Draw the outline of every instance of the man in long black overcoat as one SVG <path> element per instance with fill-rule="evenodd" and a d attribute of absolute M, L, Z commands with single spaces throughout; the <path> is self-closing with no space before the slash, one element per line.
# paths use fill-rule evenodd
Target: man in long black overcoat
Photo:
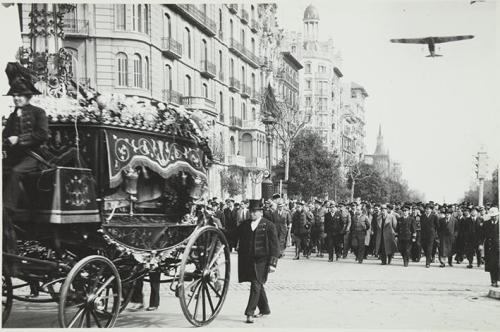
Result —
<path fill-rule="evenodd" d="M 426 267 L 429 268 L 432 260 L 432 252 L 434 243 L 437 237 L 438 220 L 438 216 L 432 212 L 433 207 L 432 204 L 427 204 L 425 209 L 425 213 L 421 217 L 420 221 L 421 223 L 421 243 L 424 253 L 426 257 Z"/>
<path fill-rule="evenodd" d="M 271 313 L 266 293 L 264 288 L 269 272 L 274 272 L 277 264 L 279 253 L 279 249 L 277 233 L 275 225 L 270 221 L 263 217 L 263 206 L 261 200 L 250 200 L 249 211 L 250 209 L 250 219 L 241 223 L 236 230 L 235 238 L 239 241 L 238 260 L 238 270 L 239 282 L 251 282 L 249 301 L 245 311 L 246 323 L 253 323 L 253 318 L 271 314 Z M 255 316 L 255 311 L 258 306 L 259 314 Z"/>

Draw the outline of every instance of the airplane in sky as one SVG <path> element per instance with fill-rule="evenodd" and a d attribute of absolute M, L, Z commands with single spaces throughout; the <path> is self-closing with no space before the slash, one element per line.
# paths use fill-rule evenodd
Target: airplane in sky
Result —
<path fill-rule="evenodd" d="M 430 54 L 426 57 L 438 57 L 443 56 L 435 53 L 435 44 L 455 41 L 471 39 L 475 37 L 472 35 L 463 35 L 461 36 L 435 37 L 415 38 L 393 39 L 389 40 L 393 43 L 404 43 L 423 44 L 427 44 Z"/>

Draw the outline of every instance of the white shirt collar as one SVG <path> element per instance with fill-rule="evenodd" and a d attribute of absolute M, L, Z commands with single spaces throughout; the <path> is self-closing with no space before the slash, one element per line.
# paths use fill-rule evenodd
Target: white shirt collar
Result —
<path fill-rule="evenodd" d="M 256 231 L 255 230 L 260 222 L 262 218 L 260 217 L 254 221 L 251 221 L 251 225 L 252 231 Z"/>

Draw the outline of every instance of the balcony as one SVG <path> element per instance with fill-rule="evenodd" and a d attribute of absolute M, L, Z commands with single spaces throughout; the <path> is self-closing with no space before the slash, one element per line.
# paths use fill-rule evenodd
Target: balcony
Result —
<path fill-rule="evenodd" d="M 251 19 L 251 25 L 250 23 L 251 31 L 255 33 L 260 29 L 260 24 L 255 19 Z"/>
<path fill-rule="evenodd" d="M 244 167 L 246 166 L 246 159 L 244 156 L 238 155 L 228 155 L 228 164 L 237 166 Z"/>
<path fill-rule="evenodd" d="M 247 24 L 249 20 L 249 15 L 247 11 L 243 9 L 242 8 L 241 15 L 241 21 L 243 24 Z"/>
<path fill-rule="evenodd" d="M 164 101 L 168 104 L 173 104 L 178 106 L 182 104 L 182 94 L 181 94 L 178 92 L 170 89 L 164 89 L 166 90 L 162 90 L 163 97 L 163 101 Z"/>
<path fill-rule="evenodd" d="M 233 128 L 234 129 L 241 129 L 242 127 L 242 122 L 241 118 L 235 117 L 230 117 L 229 126 Z"/>
<path fill-rule="evenodd" d="M 229 10 L 230 12 L 234 14 L 237 14 L 238 10 L 238 4 L 230 4 L 229 6 L 228 4 Z"/>
<path fill-rule="evenodd" d="M 223 34 L 224 36 L 223 31 L 224 30 L 219 30 L 218 33 L 218 38 L 221 40 L 223 40 Z"/>
<path fill-rule="evenodd" d="M 224 81 L 224 72 L 220 71 L 218 75 L 218 78 L 221 82 Z"/>
<path fill-rule="evenodd" d="M 242 84 L 241 92 L 241 96 L 244 98 L 249 98 L 251 94 L 251 88 L 248 86 L 244 84 Z"/>
<path fill-rule="evenodd" d="M 215 21 L 209 18 L 205 12 L 199 9 L 196 5 L 190 4 L 169 4 L 168 6 L 181 14 L 189 21 L 194 24 L 207 35 L 212 37 L 216 35 L 217 31 L 216 25 Z"/>
<path fill-rule="evenodd" d="M 83 38 L 87 38 L 89 34 L 89 27 L 88 20 L 67 19 L 63 19 L 63 29 L 65 37 Z"/>
<path fill-rule="evenodd" d="M 256 104 L 261 102 L 261 94 L 254 89 L 253 88 L 250 98 L 252 103 Z"/>
<path fill-rule="evenodd" d="M 261 121 L 257 120 L 245 120 L 243 121 L 242 122 L 242 129 L 249 130 L 260 130 L 264 131 L 264 125 Z"/>
<path fill-rule="evenodd" d="M 266 169 L 267 167 L 267 162 L 266 158 L 254 157 L 256 158 L 250 158 L 246 159 L 246 166 L 249 167 L 253 167 L 257 168 Z"/>
<path fill-rule="evenodd" d="M 182 103 L 185 107 L 186 109 L 191 110 L 200 110 L 210 115 L 215 117 L 217 116 L 217 112 L 215 106 L 215 101 L 209 99 L 204 97 L 199 97 L 190 96 L 186 97 L 182 97 Z"/>
<path fill-rule="evenodd" d="M 167 57 L 173 59 L 179 59 L 182 55 L 182 44 L 171 38 L 162 38 L 162 54 Z"/>
<path fill-rule="evenodd" d="M 331 75 L 329 73 L 325 72 L 315 72 L 314 75 L 315 79 L 327 80 L 331 79 Z"/>
<path fill-rule="evenodd" d="M 281 70 L 276 74 L 277 78 L 279 78 L 290 84 L 290 85 L 296 89 L 299 89 L 299 84 L 297 80 L 293 78 L 290 74 L 283 70 Z"/>
<path fill-rule="evenodd" d="M 202 60 L 201 62 L 200 73 L 203 77 L 210 78 L 215 78 L 216 74 L 216 65 L 206 60 Z"/>
<path fill-rule="evenodd" d="M 251 66 L 256 69 L 260 66 L 260 62 L 258 57 L 254 55 L 254 53 L 247 49 L 240 43 L 233 38 L 232 39 L 231 37 L 230 42 L 229 50 L 239 56 Z"/>
<path fill-rule="evenodd" d="M 229 89 L 233 92 L 235 92 L 240 91 L 241 87 L 240 85 L 240 81 L 233 77 L 230 78 L 230 82 Z"/>

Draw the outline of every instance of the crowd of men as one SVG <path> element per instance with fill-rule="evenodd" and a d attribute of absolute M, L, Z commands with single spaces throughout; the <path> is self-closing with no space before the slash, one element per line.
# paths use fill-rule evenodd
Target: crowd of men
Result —
<path fill-rule="evenodd" d="M 492 286 L 498 287 L 498 208 L 488 206 L 474 206 L 468 203 L 459 204 L 413 203 L 375 204 L 368 202 L 337 203 L 332 201 L 314 200 L 310 202 L 298 201 L 286 201 L 276 194 L 272 199 L 265 202 L 263 216 L 274 223 L 277 230 L 280 247 L 280 257 L 283 257 L 286 246 L 295 245 L 295 259 L 308 258 L 314 253 L 317 257 L 324 257 L 324 253 L 328 253 L 328 261 L 332 262 L 347 258 L 350 252 L 354 253 L 356 261 L 360 263 L 370 255 L 381 260 L 382 265 L 391 264 L 395 253 L 399 252 L 403 259 L 403 264 L 406 268 L 411 261 L 418 262 L 425 258 L 425 265 L 428 269 L 432 263 L 438 262 L 441 268 L 466 261 L 466 268 L 481 267 L 485 262 L 485 249 L 492 253 L 496 252 L 496 257 L 489 257 L 489 263 L 496 261 L 493 267 L 486 261 L 486 270 L 490 272 Z M 240 223 L 249 218 L 248 201 L 235 202 L 232 198 L 221 202 L 214 198 L 209 201 L 207 211 L 225 232 L 231 249 L 237 249 L 237 243 L 232 235 Z M 493 221 L 493 228 L 485 224 L 490 217 Z"/>

